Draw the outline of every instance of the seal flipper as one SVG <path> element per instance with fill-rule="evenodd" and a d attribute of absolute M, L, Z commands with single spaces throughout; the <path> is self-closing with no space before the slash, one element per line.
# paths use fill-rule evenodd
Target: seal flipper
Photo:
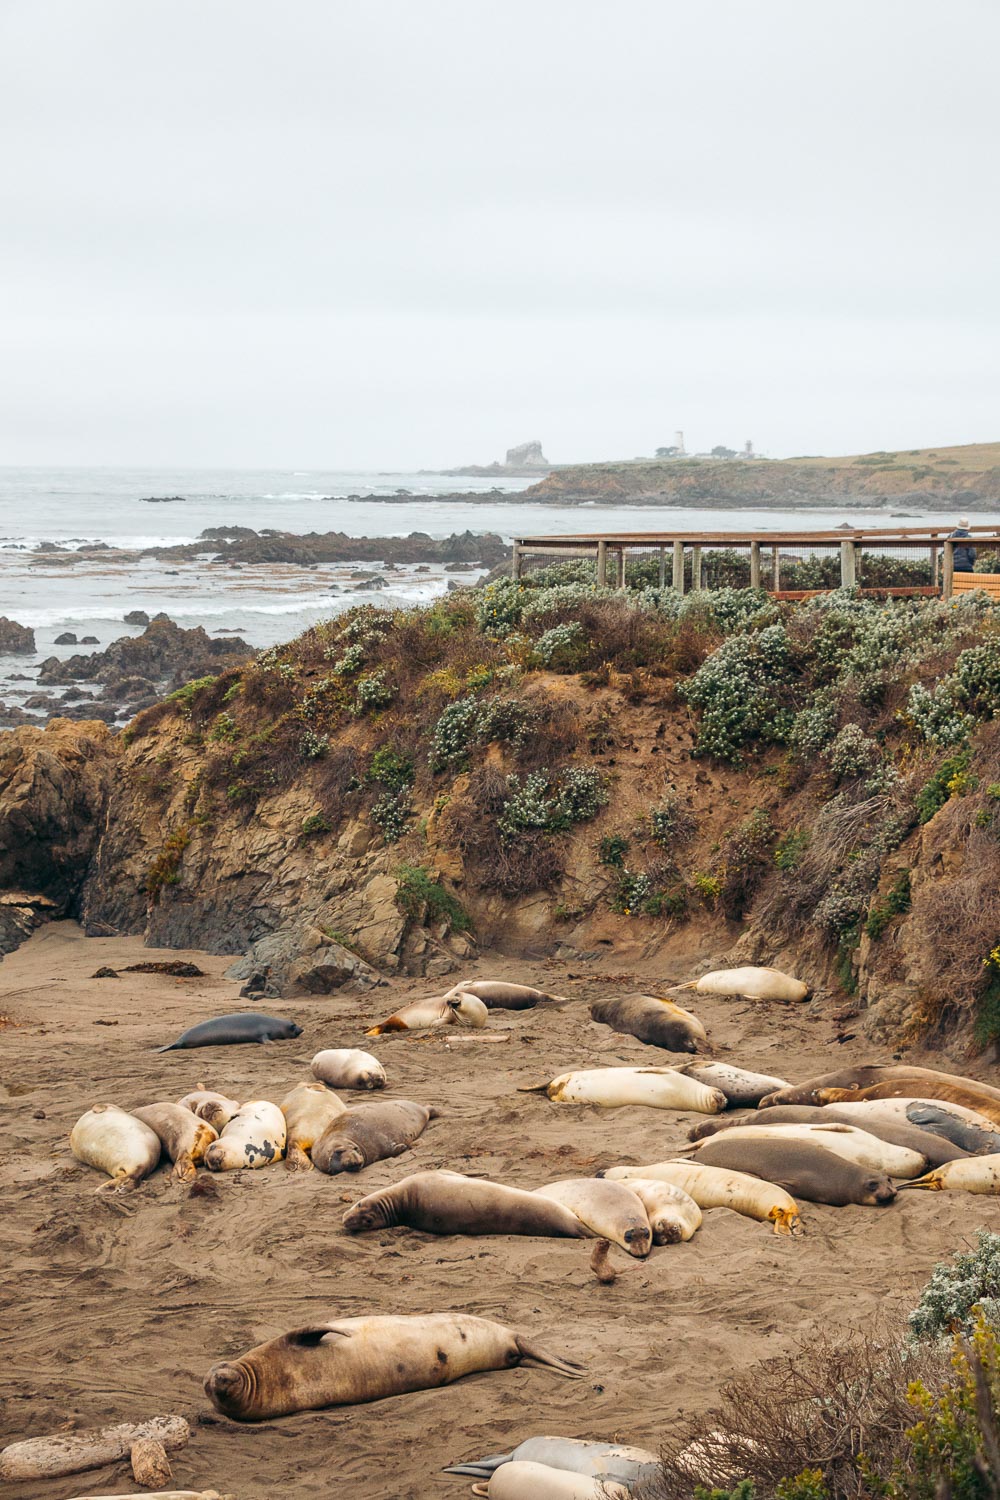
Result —
<path fill-rule="evenodd" d="M 497 1468 L 513 1459 L 513 1449 L 510 1453 L 488 1456 L 474 1463 L 451 1465 L 444 1468 L 441 1472 L 452 1474 L 465 1475 L 476 1478 L 487 1479 L 494 1473 Z"/>
<path fill-rule="evenodd" d="M 546 1352 L 522 1335 L 515 1333 L 514 1337 L 517 1348 L 522 1358 L 534 1360 L 536 1363 L 555 1370 L 567 1378 L 579 1379 L 584 1377 L 585 1367 L 577 1363 L 563 1360 Z"/>
<path fill-rule="evenodd" d="M 284 1338 L 285 1344 L 297 1347 L 308 1348 L 316 1348 L 327 1337 L 351 1338 L 353 1334 L 335 1325 L 313 1325 L 290 1331 Z"/>

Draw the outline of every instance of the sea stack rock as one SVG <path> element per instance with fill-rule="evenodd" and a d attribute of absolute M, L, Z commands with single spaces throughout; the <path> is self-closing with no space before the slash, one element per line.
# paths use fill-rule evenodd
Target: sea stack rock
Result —
<path fill-rule="evenodd" d="M 507 450 L 504 467 L 511 468 L 532 468 L 547 469 L 551 467 L 542 450 L 541 443 L 536 440 L 515 446 Z"/>
<path fill-rule="evenodd" d="M 0 617 L 0 654 L 33 654 L 36 649 L 34 634 L 32 629 L 6 617 Z"/>

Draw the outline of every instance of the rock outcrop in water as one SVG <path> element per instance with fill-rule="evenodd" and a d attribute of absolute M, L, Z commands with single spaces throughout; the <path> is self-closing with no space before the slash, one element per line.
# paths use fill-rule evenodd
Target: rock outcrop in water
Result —
<path fill-rule="evenodd" d="M 33 654 L 36 649 L 34 633 L 32 629 L 6 617 L 0 616 L 0 654 Z"/>

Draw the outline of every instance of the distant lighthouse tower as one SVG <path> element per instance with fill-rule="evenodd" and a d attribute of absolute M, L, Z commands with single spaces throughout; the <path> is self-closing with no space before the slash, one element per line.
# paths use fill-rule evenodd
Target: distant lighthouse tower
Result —
<path fill-rule="evenodd" d="M 675 432 L 675 445 L 678 456 L 686 456 L 686 452 L 684 444 L 684 436 L 682 431 L 679 430 Z"/>

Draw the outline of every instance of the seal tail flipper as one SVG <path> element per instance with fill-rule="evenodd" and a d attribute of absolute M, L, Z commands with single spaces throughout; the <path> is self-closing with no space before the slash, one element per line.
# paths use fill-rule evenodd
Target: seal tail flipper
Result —
<path fill-rule="evenodd" d="M 519 1334 L 515 1334 L 515 1340 L 519 1352 L 524 1359 L 530 1359 L 541 1365 L 553 1369 L 568 1378 L 577 1379 L 584 1378 L 585 1367 L 575 1362 L 562 1360 L 541 1349 L 532 1341 Z"/>
<path fill-rule="evenodd" d="M 526 1086 L 518 1086 L 517 1092 L 529 1092 L 546 1093 L 549 1087 L 549 1081 L 541 1084 Z"/>
<path fill-rule="evenodd" d="M 917 1188 L 927 1190 L 942 1190 L 944 1185 L 939 1170 L 934 1170 L 919 1178 L 908 1181 L 898 1182 L 896 1185 L 897 1191 L 910 1188 Z"/>
<path fill-rule="evenodd" d="M 180 1044 L 176 1041 L 175 1042 L 158 1048 L 152 1049 L 155 1053 L 162 1053 L 171 1050 L 177 1050 Z"/>
<path fill-rule="evenodd" d="M 488 1456 L 474 1463 L 451 1465 L 444 1468 L 442 1472 L 451 1474 L 464 1475 L 481 1479 L 487 1479 L 503 1464 L 512 1461 L 513 1453 Z"/>

